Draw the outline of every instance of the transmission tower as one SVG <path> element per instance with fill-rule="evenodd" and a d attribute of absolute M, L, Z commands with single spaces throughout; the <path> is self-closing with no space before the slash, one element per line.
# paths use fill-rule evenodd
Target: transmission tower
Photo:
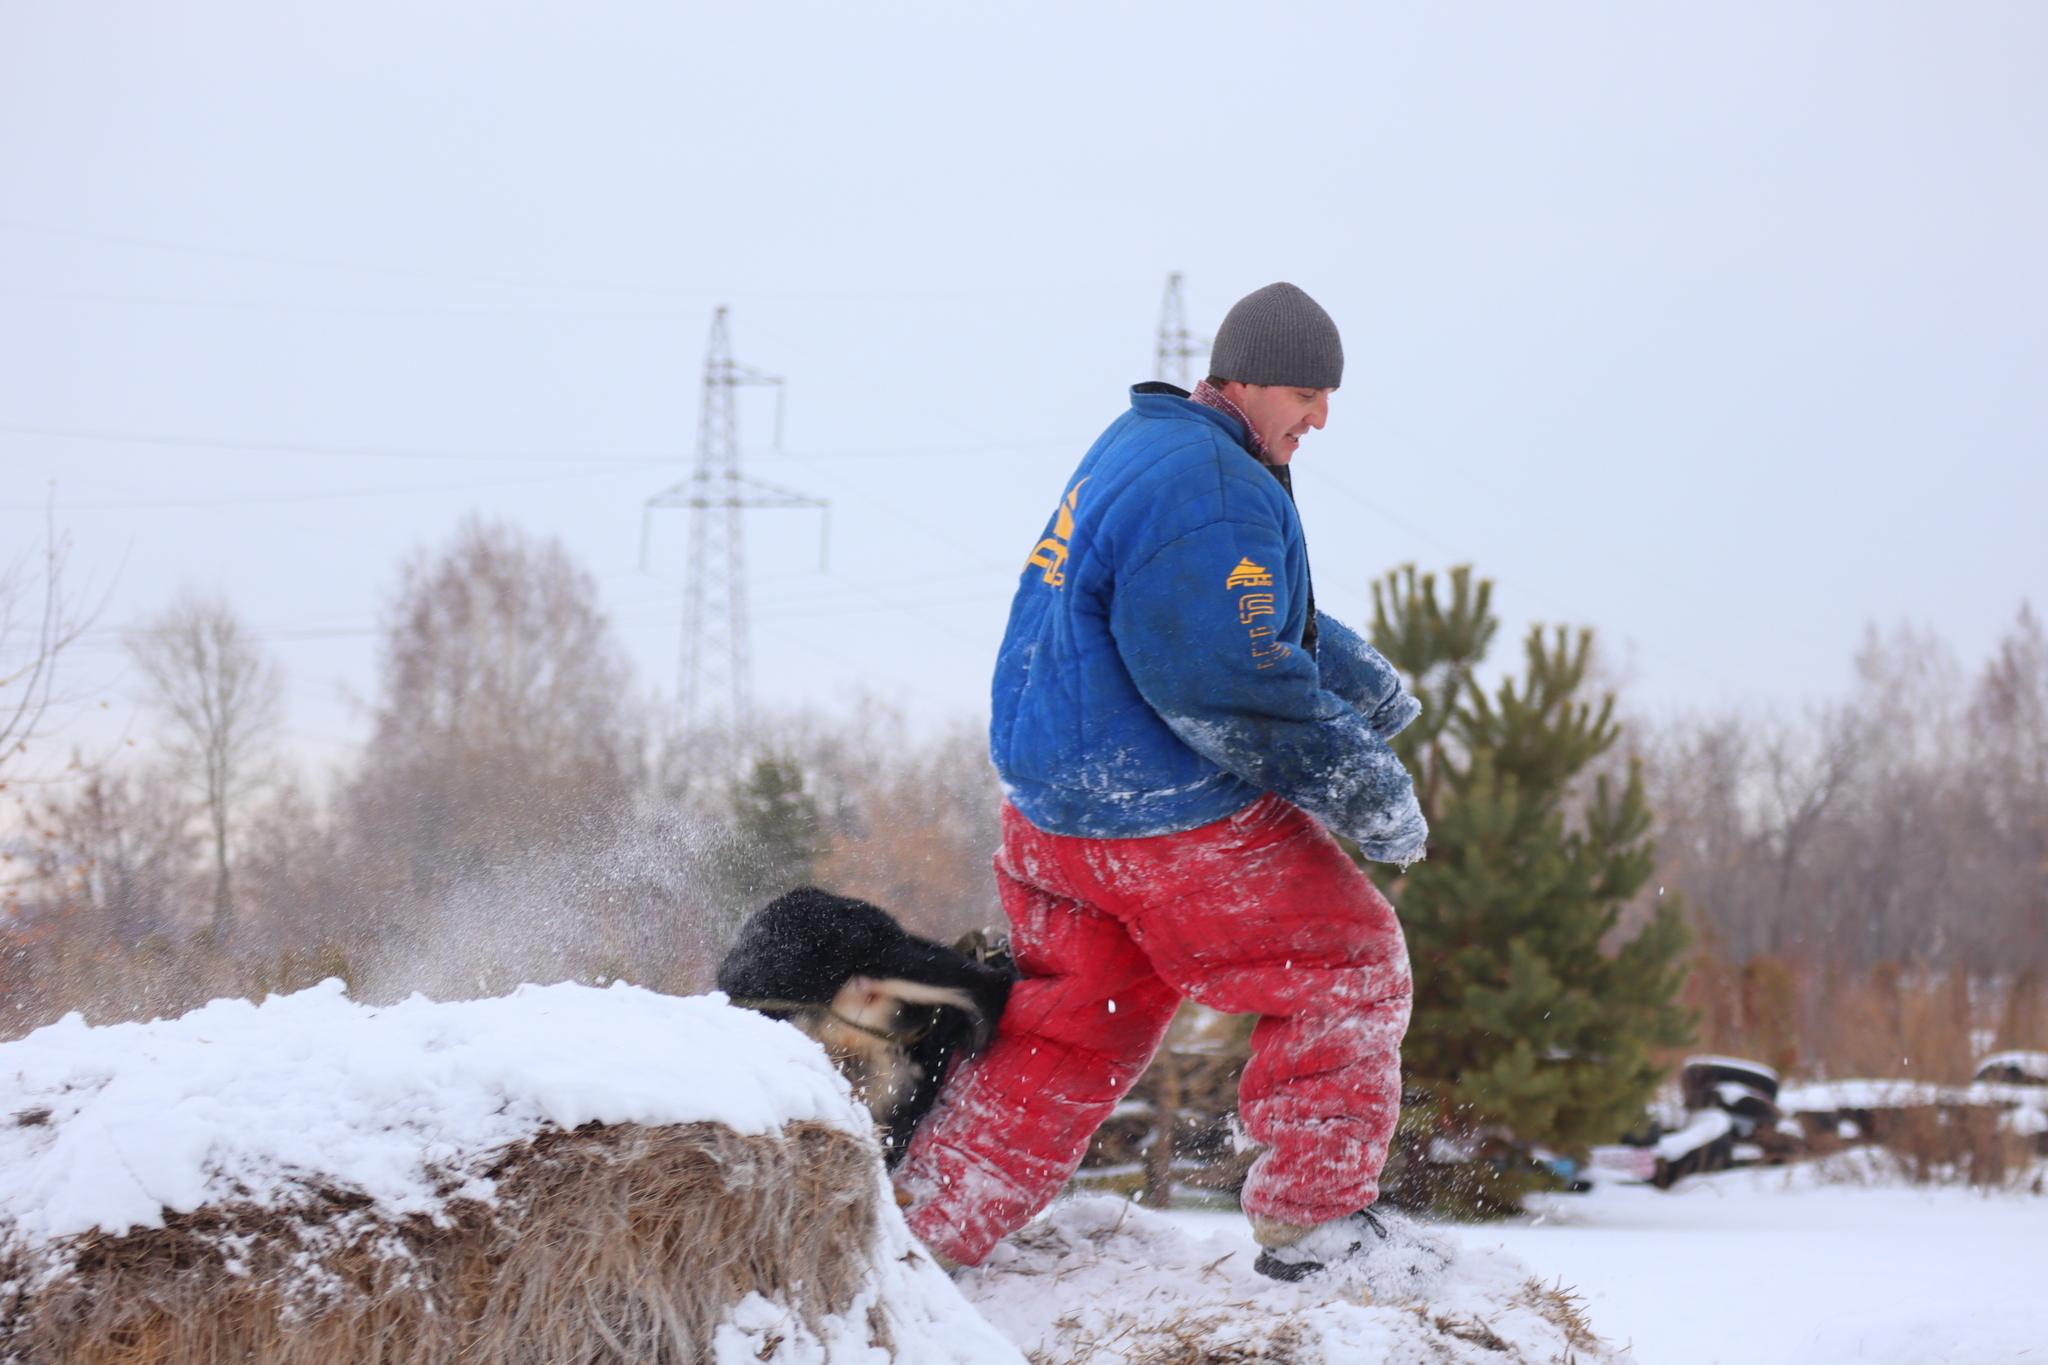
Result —
<path fill-rule="evenodd" d="M 1206 360 L 1213 342 L 1190 333 L 1186 323 L 1181 289 L 1182 273 L 1173 271 L 1168 277 L 1162 304 L 1155 356 L 1155 379 L 1174 384 L 1183 389 L 1191 389 L 1189 362 L 1192 358 Z"/>
<path fill-rule="evenodd" d="M 695 466 L 690 478 L 648 499 L 643 514 L 642 563 L 646 557 L 647 520 L 655 508 L 686 507 L 691 510 L 689 552 L 683 619 L 679 695 L 684 722 L 693 728 L 722 729 L 738 740 L 746 735 L 751 719 L 750 647 L 743 512 L 750 508 L 828 508 L 826 501 L 742 475 L 737 396 L 742 385 L 778 387 L 777 445 L 780 440 L 780 388 L 784 380 L 738 363 L 732 358 L 726 306 L 715 309 L 704 365 Z"/>

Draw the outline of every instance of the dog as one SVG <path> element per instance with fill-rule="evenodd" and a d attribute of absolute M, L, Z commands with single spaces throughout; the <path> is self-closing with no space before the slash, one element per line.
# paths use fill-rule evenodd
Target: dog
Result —
<path fill-rule="evenodd" d="M 901 1161 L 917 1125 L 931 1109 L 954 1065 L 986 1047 L 1006 1004 L 1015 973 L 1002 950 L 973 956 L 908 933 L 890 914 L 867 902 L 806 886 L 781 896 L 746 919 L 717 973 L 717 984 L 733 1003 L 790 1022 L 822 1045 L 871 1111 L 882 1138 L 885 1162 L 891 1170 Z"/>

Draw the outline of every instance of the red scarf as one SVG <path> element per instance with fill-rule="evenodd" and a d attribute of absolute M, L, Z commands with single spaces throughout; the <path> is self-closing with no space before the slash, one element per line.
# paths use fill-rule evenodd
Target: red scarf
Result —
<path fill-rule="evenodd" d="M 1231 400 L 1205 378 L 1197 384 L 1190 396 L 1191 400 L 1221 412 L 1237 420 L 1244 428 L 1246 434 L 1245 445 L 1250 452 L 1263 463 L 1270 464 L 1264 444 L 1247 415 Z"/>

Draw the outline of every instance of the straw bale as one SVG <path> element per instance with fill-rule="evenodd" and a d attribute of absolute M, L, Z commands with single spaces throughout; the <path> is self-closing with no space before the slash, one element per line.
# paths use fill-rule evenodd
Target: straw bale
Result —
<path fill-rule="evenodd" d="M 94 1232 L 29 1251 L 16 1242 L 0 1256 L 0 1359 L 27 1365 L 333 1365 L 685 1365 L 710 1359 L 712 1333 L 726 1311 L 752 1291 L 787 1305 L 815 1330 L 822 1316 L 846 1312 L 863 1284 L 879 1236 L 877 1155 L 872 1143 L 821 1123 L 791 1123 L 779 1136 L 749 1137 L 712 1123 L 654 1127 L 588 1124 L 573 1131 L 549 1130 L 504 1150 L 486 1172 L 498 1187 L 490 1203 L 452 1197 L 441 1219 L 383 1217 L 366 1197 L 308 1179 L 288 1207 L 224 1203 L 166 1217 L 165 1226 L 115 1236 Z"/>

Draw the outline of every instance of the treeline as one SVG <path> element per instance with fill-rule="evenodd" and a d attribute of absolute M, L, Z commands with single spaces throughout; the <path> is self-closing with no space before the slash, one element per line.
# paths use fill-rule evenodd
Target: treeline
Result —
<path fill-rule="evenodd" d="M 1376 584 L 1371 636 L 1426 703 L 1424 717 L 1397 741 L 1431 819 L 1429 858 L 1400 876 L 1373 866 L 1401 914 L 1416 979 L 1416 1010 L 1403 1048 L 1404 1106 L 1382 1189 L 1393 1204 L 1467 1215 L 1506 1212 L 1549 1175 L 1541 1151 L 1579 1155 L 1644 1123 L 1643 1101 L 1687 1053 L 1708 1050 L 1762 1059 L 1791 1078 L 1865 1076 L 1964 1081 L 1991 1048 L 2048 1049 L 2048 924 L 2048 644 L 2026 608 L 1976 679 L 1968 684 L 1938 641 L 1908 631 L 1867 642 L 1853 697 L 1788 723 L 1733 716 L 1623 725 L 1615 696 L 1596 685 L 1590 633 L 1531 629 L 1520 669 L 1484 690 L 1473 681 L 1497 627 L 1487 582 L 1457 568 L 1441 584 L 1408 568 Z M 1090 1178 L 1159 1202 L 1242 1179 L 1246 1158 L 1230 1143 L 1237 1077 L 1249 1058 L 1248 1024 L 1184 1010 L 1166 1048 L 1092 1149 Z"/>
<path fill-rule="evenodd" d="M 283 745 L 282 677 L 226 601 L 187 594 L 125 635 L 147 732 L 126 763 L 81 764 L 67 780 L 32 787 L 6 848 L 8 910 L 0 952 L 0 986 L 14 1033 L 75 1007 L 98 1019 L 175 1011 L 220 994 L 286 989 L 338 973 L 365 999 L 492 994 L 525 980 L 631 980 L 667 989 L 701 989 L 739 916 L 781 890 L 817 878 L 889 905 L 917 928 L 942 937 L 1001 922 L 988 873 L 999 801 L 979 730 L 916 735 L 900 713 L 870 704 L 849 718 L 784 717 L 745 737 L 685 731 L 639 692 L 599 606 L 595 584 L 558 542 L 472 519 L 446 544 L 404 564 L 385 620 L 379 684 L 363 749 L 340 773 L 313 773 Z"/>
<path fill-rule="evenodd" d="M 284 746 L 280 676 L 227 602 L 185 595 L 126 634 L 143 725 L 127 762 L 87 764 L 60 782 L 11 790 L 16 816 L 0 834 L 0 1013 L 16 1031 L 77 1007 L 98 1018 L 176 1010 L 215 995 L 287 988 L 339 972 L 364 998 L 491 993 L 526 979 L 628 979 L 669 989 L 699 989 L 740 914 L 805 879 L 875 900 L 937 939 L 1002 922 L 988 869 L 1000 799 L 976 724 L 932 736 L 886 707 L 773 719 L 745 738 L 685 731 L 636 687 L 586 574 L 558 543 L 474 519 L 401 566 L 383 623 L 381 669 L 362 749 L 336 772 L 314 772 Z M 2048 642 L 2027 609 L 1973 677 L 1925 633 L 1871 635 L 1850 698 L 1790 720 L 1737 715 L 1621 726 L 1614 701 L 1590 681 L 1590 636 L 1532 635 L 1521 678 L 1495 697 L 1471 682 L 1493 632 L 1483 581 L 1456 570 L 1436 588 L 1410 570 L 1388 577 L 1370 630 L 1433 704 L 1404 742 L 1439 831 L 1428 861 L 1390 885 L 1431 985 L 1432 1039 L 1489 1038 L 1431 1061 L 1430 1071 L 1514 1080 L 1523 1043 L 1542 1067 L 1583 1052 L 1627 992 L 1604 980 L 1590 933 L 1611 962 L 1673 905 L 1692 929 L 1684 997 L 1695 1021 L 1691 1045 L 1657 1041 L 1663 1061 L 1692 1045 L 1758 1057 L 1794 1074 L 1961 1077 L 1989 1046 L 2048 1047 Z M 18 740 L 36 729 L 72 625 L 50 614 L 55 589 L 15 579 L 0 628 L 0 786 L 21 775 Z M 1452 1016 L 1511 999 L 1527 1021 L 1473 1034 Z M 1593 1014 L 1561 1015 L 1538 998 L 1553 991 L 1605 1001 Z M 1629 1027 L 1646 1041 L 1683 1032 L 1666 1018 Z"/>
<path fill-rule="evenodd" d="M 1806 1075 L 1905 1075 L 1937 1080 L 1964 1080 L 1976 1056 L 1993 1047 L 2048 1048 L 2048 645 L 2037 616 L 2023 606 L 1989 659 L 1969 678 L 1937 636 L 1908 629 L 1870 634 L 1858 658 L 1853 695 L 1791 721 L 1732 715 L 1663 726 L 1645 737 L 1660 851 L 1659 881 L 1686 893 L 1703 936 L 1689 994 L 1701 1013 L 1702 1042 Z"/>

